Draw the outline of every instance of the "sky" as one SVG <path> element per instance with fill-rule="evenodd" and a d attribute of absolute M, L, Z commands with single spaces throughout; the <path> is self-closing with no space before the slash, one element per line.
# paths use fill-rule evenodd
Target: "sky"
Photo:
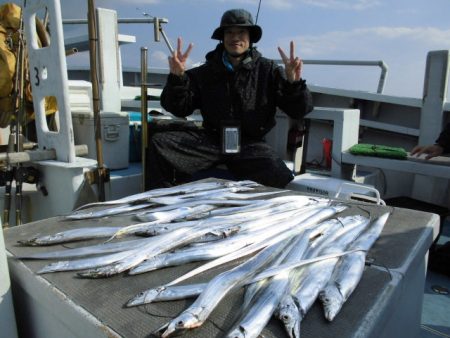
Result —
<path fill-rule="evenodd" d="M 383 61 L 389 66 L 384 94 L 414 97 L 422 97 L 426 58 L 429 51 L 450 49 L 450 0 L 261 0 L 257 24 L 263 28 L 262 39 L 256 45 L 259 51 L 268 58 L 280 59 L 276 46 L 289 50 L 289 41 L 293 40 L 296 45 L 296 55 L 306 60 L 348 60 Z M 169 23 L 162 27 L 175 47 L 177 37 L 182 37 L 186 46 L 191 41 L 194 45 L 189 61 L 190 66 L 203 61 L 206 53 L 215 47 L 217 41 L 210 38 L 213 31 L 219 24 L 224 11 L 234 8 L 243 8 L 252 13 L 255 19 L 258 9 L 259 0 L 95 0 L 95 6 L 117 10 L 118 18 L 140 18 L 151 16 L 168 19 Z M 379 67 L 357 67 L 305 65 L 301 76 L 310 84 L 376 92 L 380 71 Z M 136 36 L 136 43 L 122 48 L 123 67 L 140 67 L 140 48 L 144 46 L 149 48 L 149 68 L 167 68 L 168 49 L 164 42 L 153 42 L 153 24 L 120 24 L 118 33 Z M 77 1 L 61 0 L 63 19 L 76 18 L 86 18 L 87 0 Z M 89 64 L 88 52 L 68 57 L 68 65 Z M 65 37 L 77 34 L 87 28 L 70 26 L 65 28 Z"/>

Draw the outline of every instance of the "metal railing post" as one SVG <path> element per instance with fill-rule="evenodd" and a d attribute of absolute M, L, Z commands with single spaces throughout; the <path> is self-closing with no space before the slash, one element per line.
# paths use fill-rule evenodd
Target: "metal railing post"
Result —
<path fill-rule="evenodd" d="M 148 53 L 148 49 L 145 47 L 141 47 L 141 145 L 142 177 L 142 191 L 145 191 L 145 184 L 147 175 L 146 170 L 146 152 L 148 145 L 147 117 L 147 73 L 148 67 L 147 63 Z"/>

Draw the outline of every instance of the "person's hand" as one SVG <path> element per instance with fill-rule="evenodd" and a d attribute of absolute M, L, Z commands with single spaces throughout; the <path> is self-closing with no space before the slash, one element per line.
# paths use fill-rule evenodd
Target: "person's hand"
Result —
<path fill-rule="evenodd" d="M 177 48 L 169 58 L 169 65 L 170 73 L 175 74 L 173 75 L 181 76 L 184 74 L 186 67 L 185 65 L 191 51 L 193 47 L 193 43 L 190 43 L 185 53 L 182 52 L 182 39 L 180 36 L 177 40 Z"/>
<path fill-rule="evenodd" d="M 278 50 L 285 66 L 285 72 L 287 80 L 291 83 L 300 80 L 301 76 L 301 72 L 303 64 L 301 59 L 299 57 L 295 57 L 295 46 L 293 40 L 290 43 L 290 57 L 288 57 L 283 50 L 278 46 Z"/>
<path fill-rule="evenodd" d="M 411 154 L 412 155 L 419 156 L 422 154 L 427 154 L 425 157 L 427 160 L 433 157 L 439 156 L 443 153 L 444 149 L 440 145 L 436 144 L 432 145 L 424 146 L 417 146 L 412 149 Z"/>

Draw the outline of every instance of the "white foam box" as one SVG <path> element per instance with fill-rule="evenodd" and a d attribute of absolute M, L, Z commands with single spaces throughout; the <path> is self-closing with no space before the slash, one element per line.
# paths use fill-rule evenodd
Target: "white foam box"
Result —
<path fill-rule="evenodd" d="M 109 112 L 101 112 L 101 131 L 104 165 L 110 169 L 123 169 L 128 167 L 129 163 L 129 118 L 128 113 L 124 112 L 111 113 Z M 85 114 L 72 112 L 72 116 L 75 144 L 86 144 L 88 147 L 88 158 L 97 159 L 95 136 L 94 117 L 90 114 Z"/>
<path fill-rule="evenodd" d="M 297 191 L 304 192 L 316 195 L 321 195 L 325 197 L 335 198 L 339 192 L 339 198 L 347 199 L 351 199 L 354 197 L 359 197 L 363 196 L 370 201 L 373 201 L 375 197 L 379 196 L 379 192 L 373 187 L 369 185 L 352 182 L 336 178 L 329 177 L 310 173 L 307 173 L 296 176 L 286 187 L 287 189 Z"/>
<path fill-rule="evenodd" d="M 75 112 L 78 114 L 93 114 L 92 95 L 92 86 L 91 82 L 80 80 L 68 80 L 69 94 L 69 100 L 71 112 Z"/>

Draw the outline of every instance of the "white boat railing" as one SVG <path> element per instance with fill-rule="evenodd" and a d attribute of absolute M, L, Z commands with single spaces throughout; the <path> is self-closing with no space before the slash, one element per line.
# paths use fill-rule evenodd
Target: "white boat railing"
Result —
<path fill-rule="evenodd" d="M 165 42 L 167 46 L 172 54 L 174 50 L 168 38 L 163 29 L 162 24 L 165 24 L 169 22 L 167 18 L 150 17 L 152 18 L 127 18 L 117 19 L 117 24 L 139 24 L 146 23 L 153 24 L 154 32 L 154 40 L 159 43 L 160 39 L 160 35 L 162 35 Z M 87 19 L 67 19 L 63 20 L 63 24 L 87 24 Z"/>
<path fill-rule="evenodd" d="M 359 66 L 380 67 L 381 71 L 376 92 L 380 94 L 383 93 L 388 71 L 388 66 L 384 61 L 380 60 L 373 60 L 375 61 L 367 60 L 322 60 L 306 59 L 302 59 L 303 64 L 318 65 L 324 65 L 347 66 Z M 275 60 L 277 63 L 282 64 L 282 60 Z"/>

